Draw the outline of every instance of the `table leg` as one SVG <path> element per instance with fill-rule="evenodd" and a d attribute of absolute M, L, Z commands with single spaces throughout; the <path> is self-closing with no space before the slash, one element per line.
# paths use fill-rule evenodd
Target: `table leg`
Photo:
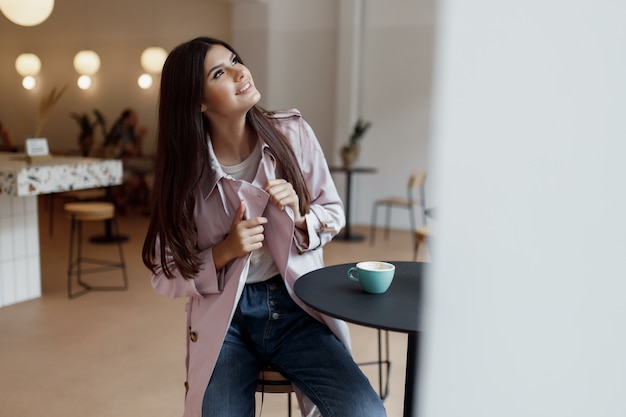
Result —
<path fill-rule="evenodd" d="M 112 229 L 112 219 L 107 219 L 109 220 L 105 220 L 105 234 L 91 237 L 90 241 L 94 243 L 111 243 L 124 242 L 128 240 L 128 236 L 118 234 L 114 236 Z M 106 191 L 106 198 L 108 202 L 113 202 L 112 188 L 107 186 Z"/>
<path fill-rule="evenodd" d="M 109 220 L 105 220 L 105 234 L 91 237 L 90 241 L 94 243 L 111 243 L 124 242 L 128 240 L 128 236 L 124 235 L 119 235 L 121 234 L 114 235 L 112 231 L 112 220 L 108 219 Z"/>
<path fill-rule="evenodd" d="M 403 417 L 417 417 L 417 408 L 415 405 L 417 402 L 417 388 L 418 390 L 417 378 L 419 374 L 418 369 L 418 353 L 418 338 L 417 333 L 408 333 L 407 353 L 406 376 L 404 399 L 404 408 Z"/>
<path fill-rule="evenodd" d="M 364 235 L 352 234 L 351 231 L 351 198 L 352 194 L 351 190 L 352 186 L 352 171 L 346 171 L 346 200 L 345 204 L 346 224 L 344 230 L 344 232 L 336 236 L 336 239 L 340 240 L 351 241 L 360 241 L 364 240 Z"/>

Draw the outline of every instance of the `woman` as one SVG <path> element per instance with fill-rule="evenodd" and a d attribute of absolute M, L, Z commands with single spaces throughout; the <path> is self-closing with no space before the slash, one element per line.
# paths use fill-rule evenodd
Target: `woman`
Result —
<path fill-rule="evenodd" d="M 305 273 L 323 266 L 322 248 L 344 225 L 343 209 L 320 146 L 312 130 L 296 110 L 268 113 L 256 106 L 260 98 L 249 71 L 231 46 L 215 38 L 198 38 L 177 46 L 168 56 L 162 72 L 153 210 L 143 250 L 143 262 L 151 269 L 153 286 L 159 294 L 170 297 L 188 297 L 187 371 L 185 417 L 253 417 L 256 380 L 260 368 L 269 364 L 294 383 L 303 415 L 378 417 L 386 415 L 382 402 L 350 355 L 348 327 L 344 322 L 321 315 L 307 307 L 293 292 L 294 282 Z"/>

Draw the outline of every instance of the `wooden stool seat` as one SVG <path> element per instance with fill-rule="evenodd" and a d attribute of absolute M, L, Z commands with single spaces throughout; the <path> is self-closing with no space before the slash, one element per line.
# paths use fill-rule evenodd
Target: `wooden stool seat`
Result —
<path fill-rule="evenodd" d="M 71 227 L 68 269 L 68 298 L 73 298 L 93 290 L 127 290 L 128 284 L 121 241 L 117 241 L 119 256 L 119 261 L 114 261 L 84 257 L 82 253 L 82 223 L 88 221 L 110 221 L 119 235 L 119 231 L 115 217 L 115 206 L 108 202 L 72 202 L 64 204 L 64 212 L 71 220 Z M 82 281 L 83 274 L 105 272 L 112 269 L 121 269 L 123 278 L 123 284 L 118 286 L 95 286 Z M 78 285 L 82 288 L 76 293 L 72 288 L 74 275 L 76 276 Z M 84 264 L 98 265 L 84 270 Z M 75 255 L 74 247 L 78 248 Z"/>
<path fill-rule="evenodd" d="M 93 221 L 113 219 L 115 215 L 115 207 L 112 203 L 104 202 L 75 202 L 71 203 L 66 203 L 64 206 L 65 213 L 71 218 L 73 217 L 77 220 L 84 221 Z"/>
<path fill-rule="evenodd" d="M 256 391 L 262 393 L 283 393 L 288 395 L 288 416 L 291 417 L 291 393 L 294 391 L 292 383 L 277 371 L 268 366 L 260 370 L 257 382 Z"/>
<path fill-rule="evenodd" d="M 278 372 L 269 367 L 267 367 L 259 372 L 256 391 L 258 392 L 277 393 L 289 393 L 294 392 L 292 383 Z"/>

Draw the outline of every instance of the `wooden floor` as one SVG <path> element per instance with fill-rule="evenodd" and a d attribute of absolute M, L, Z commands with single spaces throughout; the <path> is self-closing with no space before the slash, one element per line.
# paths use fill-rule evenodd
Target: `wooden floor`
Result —
<path fill-rule="evenodd" d="M 149 275 L 141 261 L 141 247 L 147 226 L 147 218 L 133 212 L 119 217 L 120 228 L 130 239 L 123 245 L 131 288 L 124 292 L 92 292 L 70 301 L 66 294 L 66 274 L 68 250 L 69 221 L 60 214 L 55 216 L 54 236 L 48 236 L 47 207 L 40 203 L 40 235 L 43 297 L 0 309 L 0 417 L 112 417 L 172 417 L 181 415 L 184 392 L 185 323 L 184 300 L 170 300 L 156 295 L 150 287 Z M 394 230 L 386 241 L 379 230 L 375 246 L 367 240 L 360 242 L 332 241 L 324 251 L 327 265 L 365 260 L 413 260 L 412 238 L 409 232 Z M 389 416 L 402 416 L 406 346 L 406 334 L 390 333 L 392 365 L 388 396 L 385 403 Z M 350 324 L 355 360 L 360 363 L 375 360 L 377 356 L 376 330 Z M 285 395 L 266 394 L 262 411 L 262 416 L 286 416 L 287 400 Z M 377 390 L 379 382 L 377 366 L 363 365 L 363 370 Z M 86 237 L 103 233 L 102 223 L 92 223 L 85 226 Z M 356 226 L 353 231 L 367 236 L 368 229 Z M 108 245 L 101 245 L 96 248 L 103 252 L 114 249 Z M 299 415 L 296 401 L 292 401 L 295 416 Z"/>

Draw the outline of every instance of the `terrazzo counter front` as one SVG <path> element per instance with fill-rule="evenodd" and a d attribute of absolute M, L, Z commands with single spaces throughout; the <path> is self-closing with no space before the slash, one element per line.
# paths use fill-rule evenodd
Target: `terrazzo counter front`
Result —
<path fill-rule="evenodd" d="M 41 293 L 41 275 L 37 195 L 67 191 L 103 187 L 121 184 L 123 168 L 121 160 L 116 160 L 75 157 L 54 157 L 47 161 L 29 165 L 24 154 L 0 153 L 0 307 L 40 297 Z"/>

